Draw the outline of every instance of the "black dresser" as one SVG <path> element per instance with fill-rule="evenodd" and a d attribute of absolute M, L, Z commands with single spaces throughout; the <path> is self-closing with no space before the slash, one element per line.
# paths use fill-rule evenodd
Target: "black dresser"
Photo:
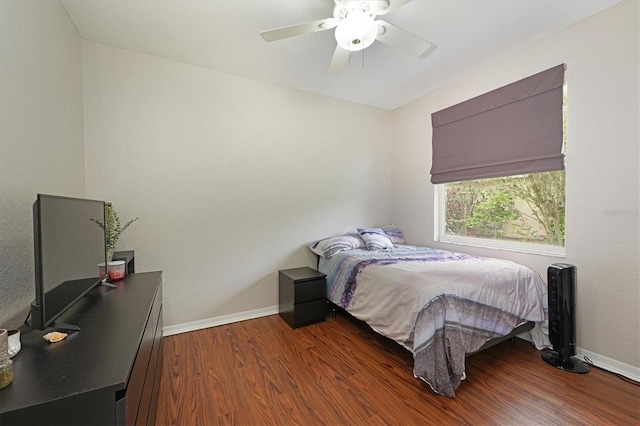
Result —
<path fill-rule="evenodd" d="M 8 387 L 0 390 L 0 424 L 49 425 L 115 425 L 154 424 L 162 365 L 162 272 L 127 275 L 125 279 L 115 283 L 117 288 L 95 287 L 58 320 L 79 326 L 81 331 L 69 335 L 64 341 L 49 344 L 41 336 L 49 331 L 34 330 L 22 335 L 22 349 L 14 358 L 14 380 Z"/>

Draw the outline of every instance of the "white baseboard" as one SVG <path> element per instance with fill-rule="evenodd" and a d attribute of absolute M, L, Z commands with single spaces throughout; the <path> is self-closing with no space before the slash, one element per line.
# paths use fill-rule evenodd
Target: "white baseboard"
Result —
<path fill-rule="evenodd" d="M 621 375 L 637 382 L 640 382 L 640 368 L 627 364 L 621 362 L 607 357 L 578 347 L 576 350 L 577 357 L 582 360 L 586 355 L 593 364 L 593 365 L 611 372 Z"/>
<path fill-rule="evenodd" d="M 246 320 L 253 319 L 278 313 L 278 305 L 249 311 L 217 317 L 210 318 L 186 323 L 163 327 L 163 336 L 168 336 L 217 326 Z"/>
<path fill-rule="evenodd" d="M 261 317 L 276 314 L 278 313 L 278 305 L 274 306 L 217 317 L 210 318 L 176 325 L 163 327 L 163 335 L 168 336 L 232 323 Z M 586 356 L 595 366 L 614 373 L 622 375 L 634 381 L 640 382 L 640 368 L 588 351 L 578 347 L 576 351 L 578 357 L 582 359 Z M 530 334 L 527 332 L 517 336 L 523 339 L 531 342 Z"/>

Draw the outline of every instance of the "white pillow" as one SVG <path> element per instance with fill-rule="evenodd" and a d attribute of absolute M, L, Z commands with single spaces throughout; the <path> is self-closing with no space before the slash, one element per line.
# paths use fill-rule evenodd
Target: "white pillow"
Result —
<path fill-rule="evenodd" d="M 365 244 L 358 234 L 353 233 L 352 233 L 331 237 L 317 241 L 308 245 L 309 249 L 318 255 L 327 258 L 329 258 L 341 251 L 363 248 L 366 248 Z"/>
<path fill-rule="evenodd" d="M 368 250 L 377 250 L 393 248 L 394 246 L 389 238 L 381 228 L 358 228 L 358 232 L 360 236 L 365 243 Z"/>

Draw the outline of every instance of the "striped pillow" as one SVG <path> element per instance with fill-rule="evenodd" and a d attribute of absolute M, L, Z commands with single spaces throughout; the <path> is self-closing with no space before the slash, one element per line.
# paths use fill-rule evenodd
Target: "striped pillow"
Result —
<path fill-rule="evenodd" d="M 377 250 L 393 248 L 393 244 L 389 238 L 381 228 L 358 228 L 358 232 L 360 236 L 365 243 L 368 250 Z"/>
<path fill-rule="evenodd" d="M 308 248 L 316 254 L 325 258 L 329 258 L 341 251 L 363 248 L 366 247 L 363 241 L 357 233 L 350 233 L 342 235 L 331 237 L 308 244 Z"/>
<path fill-rule="evenodd" d="M 389 224 L 381 227 L 381 228 L 394 245 L 400 244 L 401 245 L 406 245 L 406 240 L 401 230 L 393 224 Z"/>

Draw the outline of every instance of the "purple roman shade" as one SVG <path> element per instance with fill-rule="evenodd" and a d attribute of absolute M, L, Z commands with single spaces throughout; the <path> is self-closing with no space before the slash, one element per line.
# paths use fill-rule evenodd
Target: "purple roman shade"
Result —
<path fill-rule="evenodd" d="M 565 65 L 561 64 L 555 67 L 432 114 L 433 137 L 432 142 L 433 150 L 431 180 L 433 184 L 559 170 L 564 169 L 564 156 L 562 152 L 563 136 L 563 88 Z"/>

